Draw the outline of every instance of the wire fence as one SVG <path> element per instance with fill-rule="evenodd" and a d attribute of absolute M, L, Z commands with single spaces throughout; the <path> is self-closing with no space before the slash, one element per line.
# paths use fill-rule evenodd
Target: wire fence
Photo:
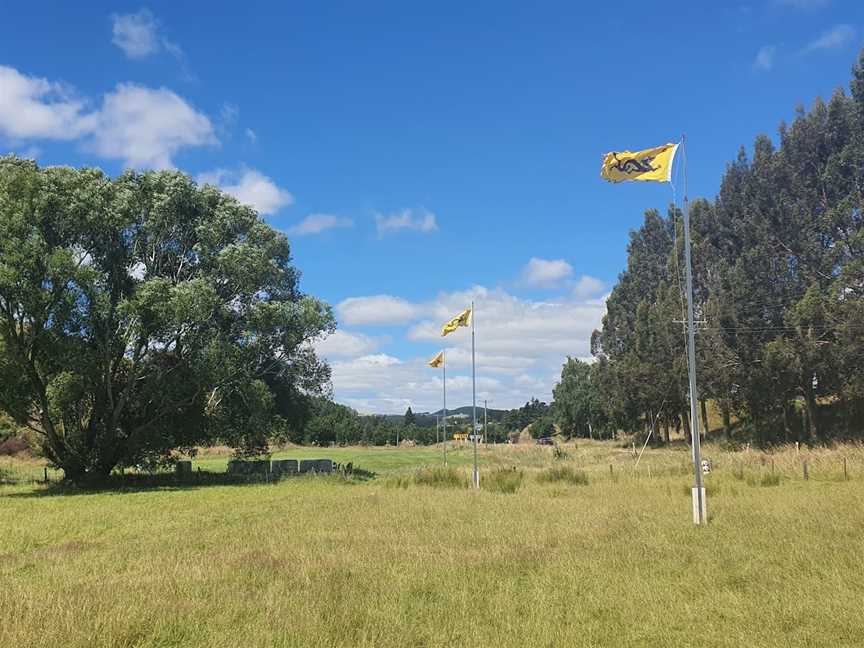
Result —
<path fill-rule="evenodd" d="M 585 472 L 595 480 L 606 478 L 618 479 L 635 478 L 684 477 L 693 476 L 694 469 L 689 452 L 664 448 L 649 448 L 640 459 L 636 451 L 609 445 L 601 453 L 596 445 L 587 446 L 562 446 L 562 451 L 534 446 L 498 446 L 481 451 L 481 463 L 485 469 L 507 467 L 541 470 L 560 463 L 565 463 Z M 744 481 L 770 483 L 772 479 L 803 481 L 846 481 L 864 479 L 864 444 L 845 444 L 832 447 L 816 448 L 789 445 L 772 451 L 750 450 L 731 451 L 710 445 L 705 447 L 703 457 L 707 462 L 708 475 L 729 476 Z M 63 471 L 52 468 L 43 461 L 0 457 L 0 485 L 48 484 L 62 482 Z M 207 471 L 207 475 L 223 474 L 224 470 Z"/>

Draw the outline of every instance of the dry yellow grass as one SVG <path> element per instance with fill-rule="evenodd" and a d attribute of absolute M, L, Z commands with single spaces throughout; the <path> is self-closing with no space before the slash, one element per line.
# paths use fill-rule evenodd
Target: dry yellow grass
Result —
<path fill-rule="evenodd" d="M 588 485 L 541 484 L 536 476 L 554 463 L 547 448 L 494 448 L 483 452 L 486 465 L 518 465 L 526 477 L 516 494 L 412 486 L 391 488 L 396 476 L 413 470 L 408 463 L 363 484 L 327 478 L 297 478 L 276 484 L 167 489 L 131 492 L 47 495 L 36 485 L 0 487 L 0 646 L 742 646 L 864 646 L 860 601 L 864 599 L 863 540 L 864 456 L 858 447 L 810 453 L 814 466 L 809 482 L 798 476 L 794 448 L 775 454 L 775 469 L 791 468 L 776 488 L 746 478 L 768 469 L 759 460 L 708 448 L 717 468 L 709 478 L 711 523 L 703 529 L 691 525 L 686 450 L 648 450 L 635 474 L 631 451 L 606 444 L 580 443 L 563 463 L 588 474 Z M 839 458 L 852 454 L 850 481 L 843 481 Z"/>

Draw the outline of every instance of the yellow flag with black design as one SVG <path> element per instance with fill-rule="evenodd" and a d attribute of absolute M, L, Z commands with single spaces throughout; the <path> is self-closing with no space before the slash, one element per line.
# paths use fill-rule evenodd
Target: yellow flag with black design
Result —
<path fill-rule="evenodd" d="M 642 181 L 669 182 L 671 178 L 673 162 L 679 144 L 668 143 L 661 146 L 633 152 L 629 151 L 611 152 L 605 155 L 601 170 L 601 177 L 613 183 L 628 181 Z"/>
<path fill-rule="evenodd" d="M 470 326 L 472 312 L 471 308 L 467 308 L 462 312 L 454 317 L 445 324 L 442 329 L 442 337 L 454 332 L 457 328 Z"/>
<path fill-rule="evenodd" d="M 445 359 L 444 355 L 444 351 L 442 350 L 434 357 L 429 361 L 428 365 L 433 368 L 437 368 L 443 364 Z"/>

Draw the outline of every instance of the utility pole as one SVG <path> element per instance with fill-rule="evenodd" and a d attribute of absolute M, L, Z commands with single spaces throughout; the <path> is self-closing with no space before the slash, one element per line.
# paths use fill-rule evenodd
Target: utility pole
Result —
<path fill-rule="evenodd" d="M 695 332 L 693 298 L 689 205 L 687 190 L 686 155 L 686 137 L 683 137 L 684 147 L 684 219 L 683 223 L 684 233 L 686 285 L 687 291 L 687 308 L 688 364 L 693 462 L 695 477 L 692 492 L 694 523 L 698 525 L 705 524 L 707 520 L 705 493 L 702 476 L 699 421 L 697 409 L 698 397 L 696 381 L 695 342 Z"/>

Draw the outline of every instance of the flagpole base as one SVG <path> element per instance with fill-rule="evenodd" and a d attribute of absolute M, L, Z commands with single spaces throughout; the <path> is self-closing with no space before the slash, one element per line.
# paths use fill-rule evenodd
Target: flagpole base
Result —
<path fill-rule="evenodd" d="M 692 495 L 693 521 L 695 525 L 707 524 L 707 502 L 704 487 L 700 488 L 693 487 L 691 490 Z M 701 508 L 700 505 L 700 490 L 701 492 Z"/>

